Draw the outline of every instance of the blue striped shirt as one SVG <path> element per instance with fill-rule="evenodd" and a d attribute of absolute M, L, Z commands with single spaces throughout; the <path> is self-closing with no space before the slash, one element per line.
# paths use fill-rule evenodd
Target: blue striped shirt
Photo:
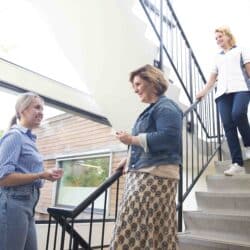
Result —
<path fill-rule="evenodd" d="M 10 130 L 6 132 L 0 140 L 0 179 L 1 179 L 8 175 L 12 173 L 36 173 L 44 171 L 43 164 L 43 159 L 41 155 L 38 151 L 35 143 L 36 141 L 36 136 L 28 129 L 19 125 L 14 125 Z M 37 180 L 27 185 L 34 186 L 40 188 L 44 182 L 42 180 Z"/>

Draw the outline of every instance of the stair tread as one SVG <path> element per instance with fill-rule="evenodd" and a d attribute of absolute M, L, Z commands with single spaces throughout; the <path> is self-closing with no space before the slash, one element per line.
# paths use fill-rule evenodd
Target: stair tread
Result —
<path fill-rule="evenodd" d="M 250 217 L 250 211 L 248 211 L 237 209 L 233 209 L 235 210 L 231 209 L 226 210 L 224 209 L 208 209 L 204 211 L 204 214 L 215 215 L 222 216 L 220 215 L 231 216 L 235 216 Z"/>
<path fill-rule="evenodd" d="M 196 194 L 198 194 L 209 197 L 227 197 L 232 198 L 230 197 L 235 198 L 250 198 L 250 193 L 246 193 L 238 192 L 236 191 L 235 193 L 229 192 L 222 192 L 206 191 L 196 191 Z"/>
<path fill-rule="evenodd" d="M 224 161 L 214 161 L 215 168 L 216 167 L 229 167 L 232 162 L 231 160 L 226 160 Z M 244 162 L 244 166 L 246 167 L 250 167 L 249 165 L 250 161 L 249 159 L 247 160 L 242 161 Z"/>
<path fill-rule="evenodd" d="M 233 219 L 246 219 L 250 221 L 250 214 L 239 214 L 238 211 L 234 212 L 235 211 L 225 211 L 225 213 L 221 214 L 220 212 L 219 214 L 217 210 L 211 210 L 207 211 L 201 210 L 191 210 L 187 211 L 183 211 L 184 214 L 188 214 L 206 216 L 217 216 L 221 218 L 229 218 L 231 217 Z"/>
<path fill-rule="evenodd" d="M 206 176 L 207 189 L 209 192 L 226 193 L 250 193 L 250 174 L 244 174 L 240 175 L 231 176 L 217 175 L 210 175 Z"/>
<path fill-rule="evenodd" d="M 215 174 L 217 175 L 207 175 L 206 177 L 207 179 L 222 180 L 239 180 L 237 179 L 241 180 L 244 179 L 242 180 L 246 180 L 250 179 L 250 174 L 244 174 L 231 176 L 219 175 Z"/>
<path fill-rule="evenodd" d="M 228 240 L 230 239 L 224 240 L 219 239 L 221 238 L 210 236 L 205 236 L 203 235 L 201 236 L 187 231 L 183 233 L 178 233 L 178 238 L 188 238 L 188 239 L 204 241 L 211 242 L 211 241 L 215 243 L 222 244 L 226 244 L 234 246 L 249 247 L 250 247 L 250 244 L 247 242 L 238 241 L 234 240 Z"/>
<path fill-rule="evenodd" d="M 207 191 L 196 191 L 196 197 L 198 210 L 183 211 L 186 231 L 178 234 L 181 248 L 180 249 L 196 250 L 200 249 L 235 250 L 250 250 L 249 234 L 250 216 L 250 209 L 247 209 L 250 199 L 250 174 L 246 173 L 246 174 L 231 176 L 225 176 L 222 171 L 222 174 L 210 175 L 206 176 L 207 186 Z"/>

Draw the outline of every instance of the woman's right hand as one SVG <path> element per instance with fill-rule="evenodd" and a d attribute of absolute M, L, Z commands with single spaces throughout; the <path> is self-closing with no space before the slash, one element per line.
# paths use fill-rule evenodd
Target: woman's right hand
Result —
<path fill-rule="evenodd" d="M 207 82 L 202 90 L 196 94 L 196 99 L 199 100 L 200 100 L 206 96 L 214 86 L 217 80 L 217 78 L 218 74 L 216 73 L 212 73 L 209 78 L 208 82 Z"/>
<path fill-rule="evenodd" d="M 196 99 L 199 100 L 200 100 L 205 97 L 207 93 L 206 94 L 206 90 L 202 89 L 204 90 L 202 90 L 196 94 Z"/>

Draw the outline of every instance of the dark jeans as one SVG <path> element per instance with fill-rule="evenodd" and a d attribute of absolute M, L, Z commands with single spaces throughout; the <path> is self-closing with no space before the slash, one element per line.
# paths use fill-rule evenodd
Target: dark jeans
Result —
<path fill-rule="evenodd" d="M 250 147 L 250 127 L 247 115 L 249 100 L 250 102 L 250 92 L 237 92 L 235 93 L 231 93 L 223 95 L 216 100 L 225 132 L 232 160 L 232 163 L 237 163 L 241 166 L 243 166 L 243 160 L 237 131 L 237 127 L 242 137 L 243 142 L 245 147 Z"/>

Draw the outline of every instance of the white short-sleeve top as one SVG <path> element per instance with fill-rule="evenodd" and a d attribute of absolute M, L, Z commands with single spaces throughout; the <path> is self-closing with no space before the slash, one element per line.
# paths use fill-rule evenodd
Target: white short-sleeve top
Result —
<path fill-rule="evenodd" d="M 217 80 L 217 90 L 215 96 L 217 98 L 225 93 L 230 93 L 242 91 L 249 91 L 248 87 L 243 74 L 241 64 L 241 57 L 242 55 L 243 64 L 250 63 L 250 51 L 246 49 L 240 48 L 236 46 L 230 50 L 225 53 L 223 51 L 216 55 L 215 64 L 212 70 L 212 73 L 216 73 L 218 75 Z"/>

